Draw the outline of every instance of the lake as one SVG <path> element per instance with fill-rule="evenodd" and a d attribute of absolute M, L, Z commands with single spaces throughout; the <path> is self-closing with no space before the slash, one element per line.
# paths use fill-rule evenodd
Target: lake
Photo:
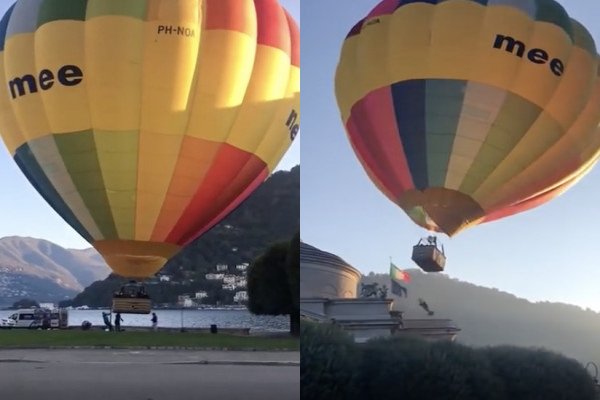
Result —
<path fill-rule="evenodd" d="M 158 327 L 189 328 L 209 328 L 213 323 L 222 328 L 250 328 L 252 332 L 282 332 L 289 331 L 289 316 L 274 316 L 254 315 L 246 310 L 203 309 L 165 310 L 159 309 L 154 311 L 158 315 Z M 93 310 L 69 310 L 69 326 L 81 326 L 82 322 L 87 320 L 95 326 L 104 326 L 102 313 L 109 310 L 97 309 Z M 128 326 L 146 326 L 151 327 L 151 314 L 121 314 L 123 321 L 121 325 L 124 329 Z M 0 318 L 5 318 L 15 312 L 14 310 L 0 310 Z"/>

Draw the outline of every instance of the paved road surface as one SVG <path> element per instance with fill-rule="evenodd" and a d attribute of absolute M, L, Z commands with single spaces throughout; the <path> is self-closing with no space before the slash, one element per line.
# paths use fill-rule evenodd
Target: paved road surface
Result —
<path fill-rule="evenodd" d="M 157 351 L 97 350 L 0 350 L 0 391 L 2 399 L 35 400 L 45 399 L 76 400 L 175 400 L 182 399 L 223 400 L 236 399 L 245 400 L 300 399 L 298 353 L 238 352 Z"/>

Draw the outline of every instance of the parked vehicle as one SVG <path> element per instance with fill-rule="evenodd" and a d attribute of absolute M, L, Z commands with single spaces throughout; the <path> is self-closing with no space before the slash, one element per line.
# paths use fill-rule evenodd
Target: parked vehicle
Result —
<path fill-rule="evenodd" d="M 15 326 L 16 322 L 16 321 L 10 318 L 0 318 L 0 328 L 3 329 L 9 329 Z"/>
<path fill-rule="evenodd" d="M 59 328 L 63 329 L 68 327 L 68 311 L 64 309 L 55 309 L 53 310 L 41 308 L 31 308 L 27 309 L 20 309 L 8 317 L 8 319 L 14 321 L 6 323 L 11 324 L 13 328 L 28 328 L 32 329 L 43 328 L 51 328 L 55 329 Z"/>

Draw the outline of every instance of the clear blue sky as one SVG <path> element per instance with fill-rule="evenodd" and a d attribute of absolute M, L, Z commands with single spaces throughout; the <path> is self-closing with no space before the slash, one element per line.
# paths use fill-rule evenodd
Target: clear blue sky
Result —
<path fill-rule="evenodd" d="M 0 219 L 0 237 L 11 236 L 24 236 L 45 239 L 68 248 L 87 248 L 91 246 L 84 240 L 65 222 L 54 212 L 33 188 L 22 174 L 10 156 L 4 145 L 0 143 L 0 181 L 4 187 L 0 191 L 0 209 L 4 211 Z M 276 169 L 288 170 L 300 163 L 300 135 L 298 135 L 290 148 Z M 300 0 L 279 0 L 282 5 L 291 13 L 298 23 L 300 22 Z M 15 1 L 0 0 L 0 17 Z"/>
<path fill-rule="evenodd" d="M 390 255 L 400 268 L 417 268 L 410 259 L 412 247 L 427 232 L 412 223 L 402 210 L 386 198 L 370 181 L 351 149 L 340 120 L 333 89 L 334 75 L 342 41 L 350 28 L 376 4 L 377 0 L 344 1 L 336 0 L 305 0 L 302 4 L 302 89 L 301 94 L 303 126 L 301 190 L 301 235 L 303 241 L 340 256 L 366 274 L 370 271 L 388 273 Z M 531 211 L 503 220 L 469 229 L 450 239 L 443 235 L 439 236 L 448 256 L 446 272 L 449 276 L 484 286 L 497 288 L 534 301 L 560 301 L 600 311 L 600 195 L 600 166 L 596 166 L 577 186 L 552 202 Z M 600 2 L 589 0 L 559 0 L 570 14 L 590 29 L 600 49 Z"/>

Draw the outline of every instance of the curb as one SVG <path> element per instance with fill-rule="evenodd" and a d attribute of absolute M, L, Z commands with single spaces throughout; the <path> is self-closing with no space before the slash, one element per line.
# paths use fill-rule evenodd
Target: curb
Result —
<path fill-rule="evenodd" d="M 284 348 L 278 349 L 237 348 L 204 347 L 184 346 L 111 346 L 108 345 L 104 346 L 29 346 L 7 347 L 0 347 L 0 353 L 4 350 L 32 350 L 36 349 L 51 350 L 123 350 L 183 350 L 206 351 L 214 351 L 227 352 L 231 351 L 276 353 L 281 352 L 299 352 L 299 349 L 288 349 Z"/>
<path fill-rule="evenodd" d="M 300 362 L 292 361 L 213 361 L 204 360 L 200 361 L 178 362 L 163 363 L 170 365 L 230 365 L 253 366 L 300 366 Z"/>
<path fill-rule="evenodd" d="M 213 361 L 207 360 L 203 360 L 199 361 L 179 362 L 171 362 L 159 363 L 165 365 L 228 365 L 251 366 L 274 366 L 295 367 L 300 366 L 300 362 L 292 361 L 239 361 L 217 360 Z M 0 359 L 0 364 L 7 363 L 35 363 L 39 364 L 50 363 L 51 361 L 30 360 L 24 359 Z"/>

